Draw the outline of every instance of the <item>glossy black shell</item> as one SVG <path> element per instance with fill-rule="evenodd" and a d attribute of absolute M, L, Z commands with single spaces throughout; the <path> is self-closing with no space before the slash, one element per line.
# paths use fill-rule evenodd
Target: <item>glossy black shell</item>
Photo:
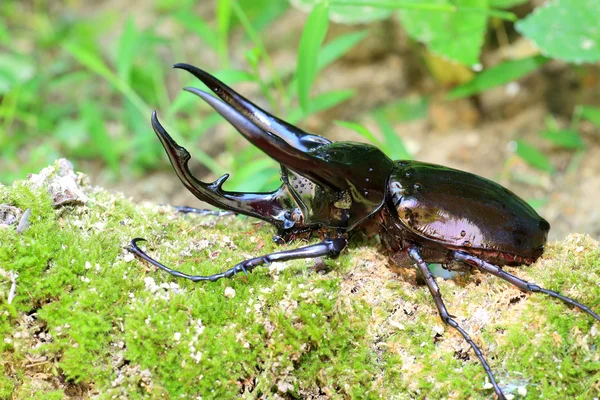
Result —
<path fill-rule="evenodd" d="M 417 235 L 452 248 L 477 249 L 488 251 L 495 251 L 524 258 L 537 258 L 542 254 L 550 226 L 548 222 L 537 214 L 533 208 L 509 190 L 494 182 L 476 175 L 442 166 L 414 161 L 397 161 L 390 177 L 389 188 L 390 199 L 399 219 L 404 228 Z"/>
<path fill-rule="evenodd" d="M 284 182 L 302 213 L 304 224 L 309 225 L 318 225 L 329 228 L 342 228 L 346 230 L 350 230 L 382 207 L 386 196 L 386 189 L 389 177 L 393 169 L 393 161 L 376 147 L 368 144 L 351 142 L 336 142 L 320 146 L 307 152 L 313 157 L 324 162 L 327 169 L 319 172 L 330 180 L 337 179 L 340 183 L 338 188 L 315 184 L 308 179 L 290 169 L 284 168 Z"/>

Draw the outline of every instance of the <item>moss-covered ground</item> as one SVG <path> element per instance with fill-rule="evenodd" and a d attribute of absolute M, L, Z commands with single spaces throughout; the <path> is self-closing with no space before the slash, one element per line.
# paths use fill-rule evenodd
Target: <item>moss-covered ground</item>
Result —
<path fill-rule="evenodd" d="M 0 188 L 0 203 L 31 210 L 30 227 L 20 234 L 13 224 L 0 229 L 0 360 L 4 372 L 0 375 L 0 399 L 127 398 L 383 398 L 387 399 L 492 398 L 484 371 L 460 335 L 442 325 L 426 287 L 416 285 L 405 270 L 391 270 L 373 242 L 355 243 L 336 260 L 325 260 L 326 267 L 315 268 L 315 260 L 276 264 L 230 280 L 199 284 L 174 278 L 134 258 L 124 248 L 132 237 L 145 236 L 147 252 L 169 265 L 189 273 L 210 274 L 229 268 L 241 259 L 299 245 L 276 246 L 272 241 L 273 229 L 247 218 L 179 215 L 171 207 L 133 203 L 121 195 L 86 186 L 87 204 L 54 207 L 45 188 L 35 189 L 25 181 Z M 449 309 L 482 348 L 503 388 L 517 398 L 592 398 L 600 396 L 600 324 L 585 314 L 542 295 L 526 295 L 496 278 L 472 273 L 456 280 L 438 281 Z M 557 290 L 600 311 L 600 244 L 587 236 L 571 235 L 563 242 L 550 244 L 543 258 L 531 267 L 507 269 L 552 290 Z M 15 299 L 8 304 L 11 281 L 8 271 L 17 271 Z"/>

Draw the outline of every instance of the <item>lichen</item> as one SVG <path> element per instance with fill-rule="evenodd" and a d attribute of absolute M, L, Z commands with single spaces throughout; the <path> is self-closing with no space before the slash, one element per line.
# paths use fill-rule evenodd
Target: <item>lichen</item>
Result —
<path fill-rule="evenodd" d="M 373 240 L 354 243 L 337 259 L 315 268 L 315 260 L 300 260 L 273 266 L 213 283 L 194 283 L 174 278 L 138 260 L 124 249 L 132 237 L 145 237 L 147 251 L 166 264 L 192 274 L 209 274 L 221 271 L 246 258 L 283 249 L 272 242 L 270 226 L 247 218 L 180 215 L 171 208 L 147 203 L 135 204 L 121 194 L 82 185 L 87 202 L 55 205 L 48 191 L 24 181 L 0 189 L 0 203 L 31 211 L 29 228 L 19 235 L 13 224 L 0 230 L 0 269 L 18 272 L 16 296 L 10 305 L 6 300 L 12 283 L 0 273 L 0 356 L 5 375 L 0 378 L 0 398 L 197 398 L 424 398 L 489 398 L 493 393 L 486 385 L 486 374 L 462 337 L 442 324 L 426 287 L 417 285 L 409 269 L 390 269 Z M 437 280 L 449 310 L 482 348 L 503 388 L 518 398 L 591 398 L 600 394 L 599 324 L 587 315 L 543 295 L 527 295 L 497 278 L 475 273 L 450 281 Z M 586 235 L 571 235 L 562 242 L 550 244 L 543 258 L 531 266 L 506 270 L 598 309 L 600 305 L 600 244 Z M 302 244 L 294 243 L 282 247 L 293 248 Z"/>

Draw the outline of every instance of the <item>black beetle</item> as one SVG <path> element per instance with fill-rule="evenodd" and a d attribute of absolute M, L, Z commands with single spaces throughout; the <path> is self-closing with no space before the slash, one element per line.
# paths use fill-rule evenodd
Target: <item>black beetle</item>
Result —
<path fill-rule="evenodd" d="M 192 276 L 169 268 L 144 253 L 137 245 L 141 238 L 132 239 L 129 250 L 139 257 L 177 277 L 198 281 L 213 281 L 252 271 L 256 267 L 273 262 L 327 256 L 334 258 L 345 248 L 350 234 L 361 229 L 378 233 L 396 263 L 413 262 L 431 292 L 442 321 L 459 331 L 476 353 L 490 380 L 499 399 L 505 398 L 479 348 L 448 312 L 427 263 L 441 263 L 448 268 L 463 269 L 475 268 L 506 280 L 526 292 L 541 292 L 557 298 L 586 312 L 600 322 L 600 317 L 586 306 L 558 293 L 527 282 L 502 270 L 502 265 L 532 264 L 543 252 L 550 225 L 523 200 L 499 184 L 473 174 L 441 166 L 414 161 L 392 161 L 379 149 L 369 144 L 350 142 L 333 142 L 323 137 L 308 133 L 266 112 L 205 71 L 187 64 L 177 64 L 173 67 L 186 70 L 202 81 L 218 98 L 196 88 L 184 88 L 203 99 L 227 120 L 249 141 L 281 164 L 282 187 L 272 192 L 264 193 L 229 192 L 222 189 L 228 173 L 211 183 L 202 182 L 193 176 L 188 167 L 190 154 L 173 140 L 161 125 L 154 111 L 151 119 L 154 130 L 163 145 L 177 175 L 188 190 L 201 200 L 219 208 L 264 220 L 276 226 L 280 237 L 290 240 L 302 234 L 318 231 L 326 238 L 320 243 L 245 260 L 224 272 L 208 276 Z M 181 207 L 182 212 L 204 212 L 193 208 Z"/>

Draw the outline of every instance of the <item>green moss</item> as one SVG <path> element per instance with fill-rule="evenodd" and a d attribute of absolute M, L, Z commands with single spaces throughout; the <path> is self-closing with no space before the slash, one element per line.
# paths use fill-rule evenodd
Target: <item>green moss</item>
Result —
<path fill-rule="evenodd" d="M 130 398 L 192 397 L 197 396 L 226 398 L 282 395 L 301 398 L 323 394 L 333 398 L 440 398 L 489 397 L 484 371 L 460 336 L 442 325 L 427 290 L 393 274 L 371 243 L 355 244 L 337 260 L 328 260 L 328 272 L 323 275 L 311 270 L 312 261 L 293 261 L 281 273 L 262 268 L 247 276 L 202 285 L 174 278 L 132 258 L 124 249 L 131 237 L 148 237 L 147 250 L 156 258 L 183 271 L 200 275 L 223 271 L 244 258 L 275 251 L 270 227 L 242 218 L 221 218 L 178 215 L 169 208 L 134 204 L 120 195 L 88 188 L 88 204 L 54 209 L 47 194 L 22 184 L 0 188 L 0 202 L 32 210 L 31 227 L 19 236 L 12 227 L 0 230 L 0 264 L 2 269 L 18 271 L 17 296 L 10 306 L 5 299 L 11 282 L 1 280 L 2 296 L 0 328 L 5 339 L 0 353 L 6 374 L 0 380 L 0 398 L 62 398 L 75 390 L 108 398 L 123 396 Z M 479 274 L 439 283 L 449 310 L 482 347 L 494 372 L 508 392 L 524 386 L 530 398 L 597 397 L 600 372 L 598 329 L 588 316 L 542 295 L 521 296 L 519 291 L 494 278 Z M 550 246 L 543 260 L 528 268 L 509 270 L 553 290 L 558 290 L 597 309 L 600 299 L 598 243 L 585 236 L 570 236 L 566 241 Z"/>

